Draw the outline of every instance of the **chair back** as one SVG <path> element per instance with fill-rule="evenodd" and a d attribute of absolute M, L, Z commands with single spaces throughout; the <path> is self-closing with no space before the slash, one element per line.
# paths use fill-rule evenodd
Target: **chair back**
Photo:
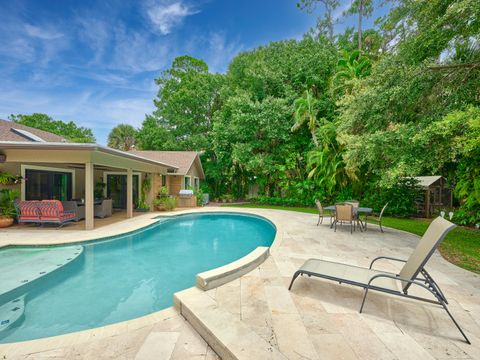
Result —
<path fill-rule="evenodd" d="M 441 217 L 437 217 L 429 226 L 425 233 L 420 240 L 417 246 L 401 270 L 399 276 L 406 279 L 413 280 L 418 275 L 449 231 L 453 229 L 456 225 L 448 221 Z M 407 291 L 411 283 L 402 282 L 403 291 Z"/>
<path fill-rule="evenodd" d="M 38 201 L 34 200 L 35 201 L 20 201 L 16 203 L 17 212 L 20 219 L 30 219 L 39 218 L 40 216 L 39 205 L 42 202 Z"/>
<path fill-rule="evenodd" d="M 335 206 L 336 210 L 335 217 L 337 221 L 352 221 L 354 216 L 353 215 L 353 206 L 350 204 L 344 203 L 346 204 L 338 204 Z"/>
<path fill-rule="evenodd" d="M 111 199 L 104 199 L 102 202 L 102 207 L 104 212 L 107 216 L 111 216 L 112 214 L 113 204 L 113 200 Z"/>
<path fill-rule="evenodd" d="M 317 199 L 315 199 L 315 203 L 320 215 L 323 215 L 324 211 L 323 206 L 322 206 L 320 201 Z"/>
<path fill-rule="evenodd" d="M 387 207 L 389 203 L 387 202 L 382 209 L 379 215 L 379 220 L 381 220 L 384 212 Z"/>
<path fill-rule="evenodd" d="M 42 200 L 40 205 L 39 207 L 40 211 L 40 215 L 42 219 L 51 219 L 56 220 L 61 218 L 64 214 L 64 209 L 62 204 L 61 201 L 57 200 Z"/>
<path fill-rule="evenodd" d="M 360 203 L 358 202 L 360 201 L 354 200 L 348 200 L 344 201 L 345 204 L 349 204 L 356 208 L 358 208 Z"/>

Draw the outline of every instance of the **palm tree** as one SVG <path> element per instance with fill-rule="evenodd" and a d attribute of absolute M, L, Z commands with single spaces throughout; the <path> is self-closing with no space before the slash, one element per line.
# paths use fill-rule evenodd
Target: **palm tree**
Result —
<path fill-rule="evenodd" d="M 317 125 L 318 101 L 312 94 L 311 90 L 306 90 L 305 95 L 295 100 L 294 104 L 295 108 L 294 118 L 296 122 L 291 129 L 292 132 L 298 130 L 306 122 L 310 132 L 314 143 L 317 148 L 318 146 L 318 141 L 315 132 Z"/>
<path fill-rule="evenodd" d="M 121 150 L 126 151 L 130 150 L 135 144 L 137 134 L 137 130 L 133 126 L 126 124 L 120 124 L 113 128 L 108 136 L 108 145 L 109 147 Z"/>
<path fill-rule="evenodd" d="M 354 50 L 350 53 L 346 52 L 343 53 L 343 57 L 338 60 L 337 65 L 338 70 L 334 76 L 333 81 L 340 84 L 332 89 L 336 90 L 347 87 L 347 92 L 350 92 L 352 86 L 347 86 L 347 82 L 348 82 L 354 79 L 359 79 L 368 76 L 370 73 L 372 64 L 369 58 L 365 56 L 362 56 L 360 50 Z"/>

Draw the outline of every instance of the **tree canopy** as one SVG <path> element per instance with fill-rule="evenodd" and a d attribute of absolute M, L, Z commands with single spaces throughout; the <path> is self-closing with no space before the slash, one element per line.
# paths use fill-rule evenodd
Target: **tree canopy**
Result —
<path fill-rule="evenodd" d="M 95 143 L 95 138 L 91 129 L 77 126 L 73 121 L 67 122 L 60 120 L 56 120 L 45 114 L 35 113 L 31 115 L 10 115 L 9 119 L 17 123 L 53 133 L 63 137 L 73 142 L 84 143 Z"/>
<path fill-rule="evenodd" d="M 372 14 L 375 1 L 355 0 L 347 13 L 358 15 L 358 29 L 348 28 L 341 34 L 333 34 L 333 12 L 339 3 L 332 0 L 301 0 L 298 7 L 311 13 L 317 4 L 326 9 L 327 16 L 318 20 L 317 29 L 308 33 L 300 40 L 274 42 L 239 54 L 231 61 L 226 74 L 211 74 L 205 62 L 186 56 L 179 57 L 156 81 L 159 89 L 155 102 L 156 110 L 146 118 L 138 135 L 138 146 L 144 149 L 172 149 L 201 151 L 209 189 L 213 197 L 228 194 L 244 197 L 254 183 L 259 188 L 259 195 L 287 199 L 299 204 L 312 204 L 315 197 L 332 201 L 355 197 L 367 199 L 377 207 L 388 197 L 396 199 L 391 211 L 404 215 L 413 211 L 412 202 L 418 192 L 408 177 L 424 175 L 444 175 L 455 190 L 459 221 L 470 224 L 480 221 L 479 147 L 480 75 L 480 2 L 473 0 L 433 0 L 425 1 L 403 0 L 392 3 L 389 13 L 376 21 L 373 28 L 365 29 L 361 19 Z"/>
<path fill-rule="evenodd" d="M 125 151 L 129 150 L 135 145 L 137 136 L 137 130 L 132 126 L 128 124 L 119 124 L 111 130 L 108 136 L 108 142 L 107 144 L 109 147 Z"/>

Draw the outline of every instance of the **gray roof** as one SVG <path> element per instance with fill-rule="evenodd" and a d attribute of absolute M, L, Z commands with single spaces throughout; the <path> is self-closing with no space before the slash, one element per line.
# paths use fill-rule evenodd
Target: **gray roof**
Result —
<path fill-rule="evenodd" d="M 177 174 L 180 175 L 186 175 L 194 163 L 196 161 L 200 171 L 200 176 L 203 180 L 205 177 L 202 165 L 198 153 L 194 151 L 151 151 L 131 150 L 128 152 L 153 160 L 160 161 L 175 165 L 178 169 Z"/>
<path fill-rule="evenodd" d="M 12 121 L 0 119 L 0 141 L 35 142 L 69 142 L 61 136 L 52 133 L 16 123 Z"/>
<path fill-rule="evenodd" d="M 418 180 L 418 185 L 422 187 L 427 188 L 431 185 L 443 177 L 441 176 L 416 176 L 418 177 L 414 177 L 414 179 Z"/>

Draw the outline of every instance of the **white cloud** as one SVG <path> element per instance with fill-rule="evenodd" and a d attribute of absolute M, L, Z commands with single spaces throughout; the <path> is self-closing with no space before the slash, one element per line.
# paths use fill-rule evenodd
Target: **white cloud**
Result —
<path fill-rule="evenodd" d="M 180 1 L 170 3 L 160 3 L 150 5 L 147 10 L 147 14 L 150 20 L 153 24 L 163 35 L 167 35 L 171 32 L 173 28 L 181 24 L 184 18 L 198 13 L 199 11 L 193 9 L 189 6 L 185 4 Z"/>
<path fill-rule="evenodd" d="M 224 73 L 227 69 L 229 63 L 238 53 L 245 50 L 245 48 L 243 44 L 237 40 L 228 40 L 224 31 L 218 31 L 203 35 L 193 35 L 183 43 L 183 53 L 185 53 L 203 60 L 208 64 L 210 72 L 219 73 Z"/>
<path fill-rule="evenodd" d="M 112 53 L 112 57 L 110 63 L 107 67 L 120 70 L 127 71 L 133 74 L 148 71 L 157 71 L 166 65 L 169 59 L 172 54 L 169 42 L 161 41 L 147 34 L 138 32 L 128 32 L 126 28 L 121 25 L 116 25 L 114 32 L 114 40 Z"/>
<path fill-rule="evenodd" d="M 92 63 L 97 64 L 102 60 L 107 49 L 110 38 L 111 31 L 106 21 L 93 17 L 90 13 L 83 16 L 77 16 L 76 21 L 79 25 L 79 37 L 84 42 L 92 49 L 93 56 Z"/>
<path fill-rule="evenodd" d="M 44 40 L 52 40 L 60 38 L 64 36 L 63 34 L 59 32 L 54 29 L 46 27 L 39 27 L 28 24 L 25 24 L 24 27 L 27 34 L 32 37 L 37 38 Z"/>

